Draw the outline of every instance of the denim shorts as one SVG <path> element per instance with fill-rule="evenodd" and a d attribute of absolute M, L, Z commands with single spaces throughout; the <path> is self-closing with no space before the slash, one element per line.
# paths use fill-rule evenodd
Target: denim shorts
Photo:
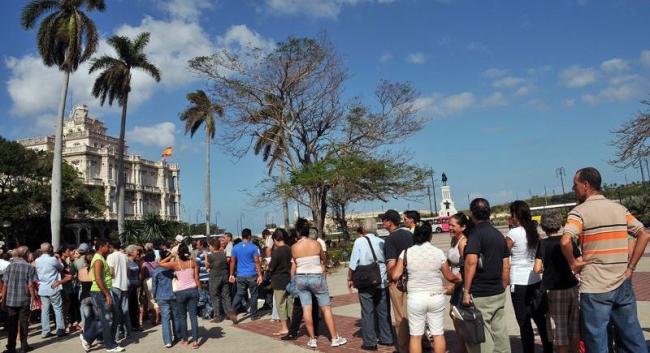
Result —
<path fill-rule="evenodd" d="M 295 280 L 299 298 L 302 306 L 312 306 L 312 294 L 316 297 L 319 307 L 331 305 L 327 282 L 323 274 L 296 274 Z"/>

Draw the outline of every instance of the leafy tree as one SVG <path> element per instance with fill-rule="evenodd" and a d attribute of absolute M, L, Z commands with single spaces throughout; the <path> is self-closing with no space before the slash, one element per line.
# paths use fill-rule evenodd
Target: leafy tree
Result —
<path fill-rule="evenodd" d="M 419 130 L 425 120 L 415 114 L 416 91 L 407 83 L 380 82 L 375 92 L 375 111 L 366 107 L 357 99 L 346 102 L 341 98 L 347 73 L 330 43 L 326 39 L 298 38 L 291 37 L 269 52 L 254 50 L 238 53 L 225 49 L 211 56 L 194 58 L 190 62 L 190 69 L 211 81 L 213 93 L 229 108 L 225 121 L 228 128 L 223 140 L 225 146 L 236 156 L 243 156 L 252 147 L 263 154 L 271 171 L 276 166 L 283 166 L 290 176 L 313 168 L 320 168 L 318 164 L 334 155 L 344 146 L 354 146 L 358 150 L 372 154 L 392 144 L 403 140 Z M 310 208 L 316 226 L 322 234 L 327 207 L 327 198 L 332 186 L 326 183 L 300 184 L 293 181 L 275 189 L 284 191 L 290 184 L 292 199 Z M 278 181 L 273 176 L 270 181 Z"/>
<path fill-rule="evenodd" d="M 39 26 L 37 37 L 38 50 L 46 66 L 57 66 L 64 74 L 64 78 L 59 105 L 55 136 L 54 160 L 51 175 L 51 210 L 50 215 L 51 221 L 52 246 L 58 249 L 61 237 L 62 163 L 62 140 L 64 115 L 70 74 L 78 69 L 79 64 L 90 58 L 95 51 L 98 43 L 98 33 L 94 23 L 82 10 L 83 6 L 88 11 L 96 10 L 101 11 L 105 10 L 104 0 L 30 0 L 21 12 L 21 26 L 27 30 L 35 27 L 39 18 L 44 17 Z"/>
<path fill-rule="evenodd" d="M 185 122 L 185 134 L 189 132 L 191 137 L 203 124 L 205 130 L 206 138 L 205 142 L 206 146 L 206 171 L 204 188 L 206 225 L 205 234 L 207 237 L 210 233 L 211 197 L 210 166 L 210 151 L 211 141 L 214 137 L 216 129 L 214 115 L 223 116 L 224 112 L 223 108 L 220 104 L 213 103 L 203 90 L 198 90 L 187 94 L 187 99 L 191 105 L 183 111 L 180 116 L 180 120 Z"/>
<path fill-rule="evenodd" d="M 102 70 L 95 81 L 92 92 L 93 96 L 99 99 L 102 106 L 108 97 L 108 104 L 112 105 L 115 99 L 122 108 L 117 158 L 117 211 L 118 233 L 121 234 L 124 230 L 124 197 L 125 191 L 124 168 L 125 127 L 129 94 L 131 90 L 131 69 L 139 69 L 150 75 L 158 82 L 160 81 L 160 73 L 158 68 L 149 62 L 144 50 L 150 39 L 150 34 L 146 32 L 140 34 L 133 40 L 125 36 L 113 36 L 106 41 L 116 51 L 117 57 L 106 55 L 93 59 L 88 73 Z"/>

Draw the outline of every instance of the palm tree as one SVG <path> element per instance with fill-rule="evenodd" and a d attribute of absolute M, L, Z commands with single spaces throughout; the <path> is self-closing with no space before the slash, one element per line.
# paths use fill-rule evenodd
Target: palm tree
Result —
<path fill-rule="evenodd" d="M 268 173 L 270 176 L 276 163 L 279 163 L 280 170 L 279 173 L 281 187 L 283 188 L 285 183 L 285 157 L 287 157 L 287 139 L 285 134 L 287 121 L 285 117 L 277 119 L 278 116 L 282 117 L 282 111 L 281 102 L 274 96 L 269 94 L 265 98 L 265 107 L 258 111 L 255 115 L 254 119 L 272 121 L 271 125 L 265 130 L 261 132 L 256 132 L 256 140 L 254 146 L 254 155 L 262 154 L 263 161 L 267 163 Z M 283 213 L 283 220 L 285 229 L 289 226 L 288 196 L 283 189 L 281 193 Z"/>
<path fill-rule="evenodd" d="M 70 74 L 77 70 L 80 63 L 90 58 L 97 48 L 98 40 L 98 34 L 94 22 L 80 9 L 85 6 L 87 11 L 97 10 L 101 11 L 105 10 L 104 0 L 32 0 L 23 9 L 21 15 L 21 26 L 27 30 L 35 27 L 39 18 L 45 16 L 41 22 L 38 30 L 37 39 L 39 53 L 45 65 L 50 66 L 56 66 L 65 74 L 59 103 L 57 125 L 55 133 L 55 145 L 53 161 L 51 187 L 51 224 L 52 244 L 55 250 L 59 248 L 61 234 L 62 166 L 62 137 L 65 106 Z"/>
<path fill-rule="evenodd" d="M 189 132 L 192 137 L 202 124 L 205 126 L 206 140 L 206 160 L 205 191 L 205 208 L 206 226 L 205 235 L 208 236 L 210 232 L 211 197 L 210 186 L 210 147 L 211 141 L 214 137 L 216 129 L 214 115 L 223 116 L 224 110 L 222 106 L 212 102 L 203 90 L 197 90 L 187 94 L 187 99 L 190 103 L 189 107 L 184 110 L 180 115 L 180 120 L 185 122 L 185 134 Z"/>
<path fill-rule="evenodd" d="M 92 91 L 93 96 L 99 99 L 102 106 L 108 97 L 108 104 L 112 105 L 113 101 L 117 100 L 118 104 L 122 109 L 118 147 L 117 164 L 117 209 L 118 233 L 122 234 L 124 230 L 124 195 L 125 191 L 124 168 L 124 158 L 125 128 L 127 112 L 128 98 L 131 88 L 131 69 L 141 69 L 150 75 L 158 82 L 160 81 L 160 73 L 158 68 L 149 62 L 147 57 L 143 50 L 149 42 L 150 35 L 147 31 L 140 34 L 133 40 L 125 36 L 113 36 L 106 41 L 116 50 L 117 57 L 106 55 L 93 59 L 88 73 L 103 70 L 95 81 Z"/>

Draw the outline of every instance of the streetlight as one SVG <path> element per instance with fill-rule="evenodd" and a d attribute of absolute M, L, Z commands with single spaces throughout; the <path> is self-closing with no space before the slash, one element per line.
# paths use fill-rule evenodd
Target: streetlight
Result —
<path fill-rule="evenodd" d="M 566 175 L 564 167 L 558 167 L 560 168 L 556 168 L 556 177 L 560 178 L 562 189 L 562 193 L 564 198 L 565 191 L 564 182 L 564 178 Z"/>

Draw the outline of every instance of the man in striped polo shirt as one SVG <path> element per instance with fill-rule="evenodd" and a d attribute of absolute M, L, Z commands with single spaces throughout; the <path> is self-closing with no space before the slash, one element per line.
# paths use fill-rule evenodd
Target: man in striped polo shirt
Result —
<path fill-rule="evenodd" d="M 641 223 L 623 206 L 607 199 L 601 193 L 601 177 L 597 169 L 588 167 L 578 170 L 575 175 L 573 188 L 579 204 L 569 213 L 561 243 L 563 253 L 574 272 L 581 274 L 581 307 L 584 329 L 584 339 L 587 352 L 594 353 L 608 353 L 607 325 L 611 320 L 620 334 L 617 341 L 622 352 L 647 353 L 646 343 L 637 316 L 636 301 L 631 281 L 631 277 L 640 258 L 644 252 L 650 236 Z M 574 258 L 571 243 L 575 240 L 579 242 L 583 257 L 582 261 Z M 628 233 L 637 239 L 632 255 L 628 257 Z"/>

